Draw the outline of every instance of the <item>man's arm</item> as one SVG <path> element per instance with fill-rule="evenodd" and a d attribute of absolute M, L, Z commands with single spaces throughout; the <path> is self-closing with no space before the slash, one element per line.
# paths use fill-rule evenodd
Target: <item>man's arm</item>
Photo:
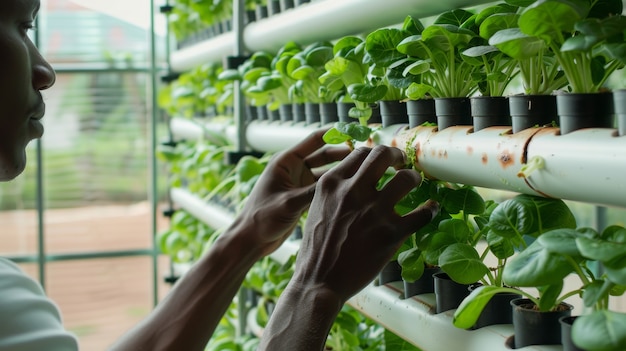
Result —
<path fill-rule="evenodd" d="M 381 146 L 371 149 L 363 148 L 356 150 L 340 164 L 320 179 L 308 215 L 302 244 L 297 258 L 294 276 L 281 296 L 263 335 L 259 350 L 281 350 L 316 351 L 323 350 L 328 333 L 337 315 L 345 302 L 372 281 L 408 236 L 429 222 L 438 211 L 438 205 L 431 201 L 404 216 L 399 216 L 394 209 L 395 204 L 421 181 L 418 173 L 408 169 L 400 169 L 382 190 L 376 190 L 377 183 L 389 166 L 402 166 L 406 162 L 403 154 L 399 149 Z"/>
<path fill-rule="evenodd" d="M 148 317 L 116 343 L 111 350 L 148 351 L 167 350 L 203 350 L 216 327 L 238 290 L 248 271 L 257 260 L 277 249 L 292 232 L 302 214 L 308 207 L 315 191 L 315 183 L 321 174 L 316 173 L 318 168 L 343 159 L 349 151 L 345 148 L 324 148 L 322 137 L 324 131 L 318 131 L 293 148 L 277 156 L 270 162 L 255 186 L 242 211 L 231 226 L 224 232 L 207 253 L 176 284 L 166 297 Z"/>

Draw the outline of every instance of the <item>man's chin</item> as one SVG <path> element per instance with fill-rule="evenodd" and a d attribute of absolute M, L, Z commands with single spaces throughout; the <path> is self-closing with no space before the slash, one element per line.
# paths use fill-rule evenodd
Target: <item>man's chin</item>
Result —
<path fill-rule="evenodd" d="M 21 157 L 14 157 L 11 159 L 7 160 L 7 157 L 3 157 L 6 155 L 0 155 L 0 181 L 3 182 L 10 181 L 14 179 L 20 175 L 24 171 L 26 164 L 26 157 L 25 150 Z"/>

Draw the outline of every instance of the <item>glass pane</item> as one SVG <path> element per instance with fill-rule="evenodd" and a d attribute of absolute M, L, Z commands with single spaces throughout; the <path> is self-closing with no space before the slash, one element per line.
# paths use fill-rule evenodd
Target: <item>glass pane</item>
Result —
<path fill-rule="evenodd" d="M 60 309 L 65 327 L 79 337 L 80 350 L 105 350 L 124 333 L 134 326 L 152 310 L 152 262 L 150 257 L 125 257 L 123 258 L 83 260 L 77 261 L 55 262 L 48 263 L 46 268 L 47 284 L 46 290 L 49 297 L 55 301 Z M 167 265 L 167 259 L 162 259 L 159 264 L 164 270 Z M 165 291 L 169 288 L 160 282 L 160 291 Z"/>

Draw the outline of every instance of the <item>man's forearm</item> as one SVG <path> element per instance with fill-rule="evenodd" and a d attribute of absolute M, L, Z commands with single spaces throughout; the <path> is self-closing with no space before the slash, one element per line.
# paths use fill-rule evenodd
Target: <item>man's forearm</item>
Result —
<path fill-rule="evenodd" d="M 314 288 L 308 289 L 298 285 L 290 284 L 281 296 L 278 304 L 272 315 L 270 320 L 263 333 L 261 342 L 257 350 L 287 350 L 310 351 L 319 351 L 324 349 L 327 336 L 333 323 L 343 304 L 334 294 L 324 289 L 318 289 Z"/>
<path fill-rule="evenodd" d="M 225 312 L 230 305 L 249 269 L 261 256 L 251 243 L 245 241 L 245 236 L 237 235 L 238 231 L 247 229 L 239 229 L 235 225 L 219 238 L 211 249 L 182 277 L 149 317 L 148 317 L 121 339 L 112 349 L 116 351 L 127 350 L 148 350 L 152 351 L 163 350 L 203 350 Z"/>

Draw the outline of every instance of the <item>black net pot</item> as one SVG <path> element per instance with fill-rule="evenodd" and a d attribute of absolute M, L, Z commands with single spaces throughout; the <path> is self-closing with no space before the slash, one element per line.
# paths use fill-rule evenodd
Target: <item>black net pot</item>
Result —
<path fill-rule="evenodd" d="M 440 313 L 457 308 L 466 296 L 467 297 L 470 293 L 471 284 L 461 284 L 454 281 L 444 272 L 441 272 L 433 274 L 434 282 L 434 289 L 436 300 L 436 313 Z"/>
<path fill-rule="evenodd" d="M 392 125 L 401 124 L 408 124 L 408 118 L 407 114 L 406 105 L 404 102 L 396 101 L 379 101 L 380 113 L 383 127 L 387 127 Z"/>
<path fill-rule="evenodd" d="M 267 120 L 269 119 L 268 115 L 268 111 L 265 105 L 260 105 L 262 106 L 256 106 L 257 114 L 257 119 L 260 121 Z"/>
<path fill-rule="evenodd" d="M 279 109 L 270 109 L 268 106 L 267 110 L 268 120 L 271 121 L 280 121 L 280 113 Z"/>
<path fill-rule="evenodd" d="M 478 319 L 471 329 L 479 329 L 490 325 L 507 324 L 512 324 L 512 314 L 511 301 L 515 299 L 521 298 L 521 294 L 511 293 L 506 293 L 499 293 L 494 295 L 485 306 Z M 470 287 L 470 291 L 482 285 L 481 284 L 477 284 Z"/>
<path fill-rule="evenodd" d="M 573 341 L 571 332 L 573 324 L 577 317 L 578 316 L 567 316 L 565 317 L 561 317 L 559 320 L 561 327 L 561 342 L 563 346 L 563 351 L 584 351 L 584 350 L 576 346 Z"/>
<path fill-rule="evenodd" d="M 619 89 L 614 91 L 613 92 L 614 107 L 616 120 L 618 131 L 620 136 L 626 135 L 626 89 Z"/>
<path fill-rule="evenodd" d="M 338 115 L 337 104 L 333 102 L 327 103 L 320 103 L 320 120 L 322 125 L 325 125 L 337 122 L 339 120 Z"/>
<path fill-rule="evenodd" d="M 268 9 L 267 5 L 260 5 L 259 3 L 255 9 L 255 17 L 257 21 L 268 17 Z"/>
<path fill-rule="evenodd" d="M 570 316 L 573 307 L 568 304 L 562 303 L 559 310 L 556 311 L 542 312 L 535 308 L 534 304 L 530 299 L 520 298 L 511 301 L 514 333 L 514 344 L 515 348 L 520 348 L 531 345 L 561 345 L 561 328 L 559 320 L 561 317 Z"/>
<path fill-rule="evenodd" d="M 299 6 L 310 2 L 310 0 L 295 0 L 295 6 Z"/>
<path fill-rule="evenodd" d="M 495 96 L 478 96 L 476 97 L 471 97 L 470 100 L 471 112 L 473 120 L 474 132 L 493 126 L 511 126 L 511 119 L 509 111 L 509 103 L 507 97 Z"/>
<path fill-rule="evenodd" d="M 309 102 L 305 103 L 305 108 L 306 124 L 309 125 L 315 124 L 320 122 L 321 118 L 320 113 L 320 107 L 318 103 L 314 103 Z"/>
<path fill-rule="evenodd" d="M 246 119 L 248 122 L 253 121 L 258 119 L 258 111 L 256 107 L 256 106 L 251 105 L 247 104 L 245 107 Z"/>
<path fill-rule="evenodd" d="M 283 12 L 294 7 L 294 0 L 280 0 L 281 13 L 282 12 Z"/>
<path fill-rule="evenodd" d="M 556 99 L 556 95 L 514 95 L 508 97 L 509 105 L 509 111 L 511 116 L 512 128 L 513 134 L 526 129 L 538 126 L 539 127 L 558 122 Z"/>
<path fill-rule="evenodd" d="M 353 122 L 358 120 L 349 116 L 349 112 L 351 108 L 355 107 L 355 103 L 345 102 L 338 102 L 337 105 L 338 121 L 348 123 Z"/>
<path fill-rule="evenodd" d="M 268 11 L 268 17 L 276 15 L 280 13 L 281 12 L 281 8 L 280 1 L 278 0 L 269 0 L 267 5 Z"/>
<path fill-rule="evenodd" d="M 435 112 L 435 101 L 432 99 L 421 99 L 417 100 L 410 100 L 406 102 L 406 106 L 409 123 L 409 127 L 412 128 L 416 127 L 425 123 L 437 123 L 437 120 Z"/>
<path fill-rule="evenodd" d="M 559 125 L 561 134 L 564 135 L 579 129 L 590 128 L 614 128 L 614 109 L 613 94 L 608 92 L 602 92 L 600 93 L 583 93 L 579 94 L 571 93 L 557 95 L 557 112 L 559 116 Z"/>
<path fill-rule="evenodd" d="M 292 104 L 284 104 L 279 107 L 279 111 L 280 117 L 281 122 L 289 122 L 293 121 L 293 108 Z"/>
<path fill-rule="evenodd" d="M 418 279 L 413 282 L 403 281 L 404 287 L 404 297 L 409 298 L 417 295 L 429 293 L 434 293 L 434 281 L 433 274 L 437 273 L 441 271 L 439 267 L 425 267 L 422 276 Z"/>
<path fill-rule="evenodd" d="M 381 109 L 379 105 L 380 104 L 370 104 L 370 109 L 371 107 L 372 112 L 371 116 L 368 121 L 368 124 L 382 124 Z"/>
<path fill-rule="evenodd" d="M 386 284 L 391 282 L 402 281 L 401 273 L 402 269 L 400 265 L 396 259 L 386 264 L 383 268 L 379 274 L 378 279 L 378 284 L 381 285 Z"/>
<path fill-rule="evenodd" d="M 305 105 L 304 103 L 295 103 L 292 105 L 293 109 L 293 118 L 294 122 L 298 123 L 299 122 L 306 122 Z"/>
<path fill-rule="evenodd" d="M 469 126 L 473 124 L 472 121 L 470 99 L 465 97 L 453 97 L 451 98 L 435 98 L 435 110 L 437 118 L 437 122 L 438 130 L 442 130 L 452 126 L 460 125 L 465 126 Z"/>

